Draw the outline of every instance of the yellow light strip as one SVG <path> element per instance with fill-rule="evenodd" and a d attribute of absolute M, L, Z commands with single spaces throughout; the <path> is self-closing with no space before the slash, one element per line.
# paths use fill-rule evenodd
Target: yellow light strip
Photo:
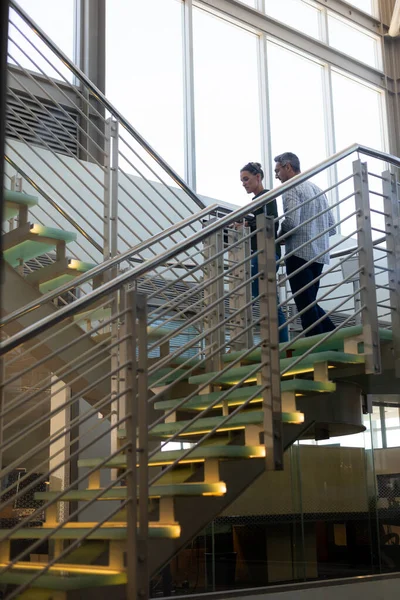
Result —
<path fill-rule="evenodd" d="M 86 565 L 58 564 L 57 565 L 53 565 L 47 570 L 55 572 L 66 572 L 80 574 L 105 575 L 118 575 L 124 573 L 124 569 L 120 570 L 112 569 L 108 567 Z M 38 570 L 43 569 L 46 565 L 46 563 L 34 562 L 19 562 L 13 565 L 13 569 L 24 570 Z M 0 568 L 8 566 L 8 563 L 0 563 Z"/>
<path fill-rule="evenodd" d="M 204 430 L 187 432 L 180 434 L 181 437 L 195 435 L 201 435 L 209 433 L 210 429 L 206 429 L 208 430 Z M 241 426 L 231 427 L 223 427 L 216 430 L 218 432 L 230 431 L 241 430 L 245 428 L 245 425 Z M 172 435 L 172 434 L 167 436 L 168 438 L 173 436 Z"/>

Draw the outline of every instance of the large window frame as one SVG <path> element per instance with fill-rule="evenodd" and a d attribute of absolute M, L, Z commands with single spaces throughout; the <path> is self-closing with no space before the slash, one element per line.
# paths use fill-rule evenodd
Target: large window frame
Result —
<path fill-rule="evenodd" d="M 388 100 L 387 91 L 391 92 L 394 84 L 388 73 L 356 60 L 329 45 L 328 26 L 328 15 L 331 14 L 380 41 L 382 52 L 384 28 L 378 17 L 379 0 L 374 0 L 374 14 L 368 14 L 345 0 L 330 0 L 328 6 L 324 0 L 302 0 L 320 12 L 321 39 L 316 39 L 265 15 L 265 0 L 256 0 L 254 8 L 238 0 L 183 0 L 182 38 L 184 51 L 184 83 L 182 92 L 184 99 L 184 134 L 185 180 L 196 191 L 196 155 L 194 93 L 193 36 L 193 7 L 201 8 L 258 36 L 258 54 L 260 123 L 262 146 L 261 160 L 266 168 L 266 185 L 273 186 L 272 159 L 268 104 L 268 79 L 266 49 L 267 39 L 277 41 L 292 50 L 322 64 L 324 68 L 324 108 L 328 156 L 341 149 L 335 146 L 331 77 L 332 69 L 336 69 L 360 80 L 380 91 L 382 97 L 385 150 L 390 151 L 388 141 L 388 117 L 391 117 L 392 106 Z M 86 10 L 89 5 L 88 0 L 75 0 L 76 24 L 76 58 L 79 65 L 101 89 L 105 77 L 105 66 L 100 57 L 105 50 L 100 42 L 96 45 L 93 40 L 105 40 L 105 2 L 110 0 L 98 0 L 95 13 Z M 330 172 L 332 183 L 335 178 L 335 169 Z M 94 29 L 99 34 L 94 36 Z M 87 16 L 84 22 L 82 15 Z M 98 77 L 93 79 L 94 72 Z"/>
<path fill-rule="evenodd" d="M 264 8 L 264 0 L 257 0 L 256 9 L 235 0 L 186 0 L 186 10 L 190 11 L 194 5 L 220 18 L 225 19 L 257 34 L 259 39 L 260 112 L 261 116 L 260 122 L 262 146 L 262 161 L 265 166 L 267 188 L 273 186 L 273 154 L 271 146 L 269 105 L 268 98 L 268 75 L 266 63 L 266 41 L 271 40 L 285 46 L 292 51 L 322 65 L 324 70 L 324 109 L 326 133 L 326 151 L 328 156 L 339 150 L 336 146 L 335 137 L 331 78 L 332 69 L 340 71 L 365 83 L 381 93 L 383 110 L 382 118 L 385 144 L 384 150 L 388 151 L 387 112 L 385 78 L 379 69 L 362 63 L 329 46 L 328 41 L 328 14 L 335 14 L 333 9 L 341 8 L 337 16 L 343 20 L 347 3 L 340 0 L 330 3 L 329 9 L 320 2 L 313 0 L 306 2 L 321 11 L 321 20 L 323 31 L 322 37 L 324 41 L 313 39 L 299 31 L 293 29 L 270 18 L 262 12 Z M 345 19 L 358 30 L 364 26 L 368 35 L 378 38 L 376 18 L 354 8 L 351 19 Z M 329 173 L 329 187 L 336 181 L 336 169 L 332 168 Z M 196 175 L 187 171 L 186 176 L 187 181 L 195 181 Z M 194 139 L 195 115 L 192 114 L 191 122 L 193 127 L 192 139 Z M 193 56 L 192 61 L 187 63 L 187 67 L 193 69 Z M 190 166 L 195 168 L 195 161 Z"/>

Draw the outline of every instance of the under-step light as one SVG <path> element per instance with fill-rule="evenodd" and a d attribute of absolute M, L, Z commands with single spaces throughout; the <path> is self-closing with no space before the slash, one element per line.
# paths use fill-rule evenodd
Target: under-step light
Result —
<path fill-rule="evenodd" d="M 229 399 L 228 397 L 227 400 L 229 407 L 233 407 L 240 406 L 244 404 L 244 401 L 236 400 L 238 401 L 230 402 Z M 264 400 L 263 399 L 258 397 L 253 399 L 248 403 L 251 404 L 255 404 L 260 403 Z M 200 406 L 193 410 L 196 410 L 200 412 L 208 408 L 208 405 L 204 405 Z M 307 395 L 303 392 L 296 392 L 295 395 L 297 397 L 301 397 Z M 223 407 L 222 403 L 213 406 L 213 409 L 222 409 Z M 321 393 L 325 392 L 325 390 L 315 390 L 316 393 Z M 189 404 L 189 408 L 191 408 L 190 406 Z"/>
<path fill-rule="evenodd" d="M 292 424 L 300 424 L 304 422 L 304 413 L 298 412 L 299 413 L 293 412 L 290 414 L 294 417 L 285 421 L 285 423 Z M 231 427 L 228 426 L 219 428 L 216 430 L 218 433 L 227 431 L 231 431 L 244 430 L 247 425 L 237 425 L 239 426 Z M 209 433 L 210 429 L 194 431 L 179 433 L 180 437 L 198 435 L 203 435 Z M 168 438 L 174 436 L 171 434 L 164 437 Z"/>
<path fill-rule="evenodd" d="M 247 457 L 251 459 L 254 458 L 265 458 L 266 454 L 265 446 L 255 446 L 252 454 Z M 166 459 L 155 462 L 150 461 L 149 466 L 154 467 L 166 466 L 174 463 L 176 459 Z M 189 457 L 185 459 L 180 460 L 179 463 L 180 465 L 185 464 L 204 463 L 206 459 L 204 458 L 197 458 L 191 459 L 189 454 Z M 222 460 L 226 459 L 222 456 Z"/>
<path fill-rule="evenodd" d="M 286 377 L 290 376 L 291 377 L 295 375 L 314 372 L 314 366 L 310 366 L 312 367 L 302 367 L 304 368 L 299 367 L 294 369 L 294 370 L 290 369 L 285 373 L 282 374 L 281 377 Z M 332 369 L 336 368 L 335 365 L 328 365 L 328 369 Z"/>
<path fill-rule="evenodd" d="M 69 264 L 68 262 L 68 267 L 71 269 L 78 269 L 81 263 L 82 262 L 75 259 L 70 259 Z"/>
<path fill-rule="evenodd" d="M 95 522 L 67 522 L 63 524 L 63 529 L 82 529 L 93 528 L 99 524 Z M 127 528 L 127 522 L 115 521 L 110 521 L 108 522 L 104 522 L 99 529 L 101 532 L 101 529 L 120 528 Z M 54 529 L 54 523 L 48 523 L 44 522 L 41 528 L 44 529 Z M 149 523 L 149 527 L 151 526 Z"/>
<path fill-rule="evenodd" d="M 202 493 L 202 496 L 222 496 L 226 494 L 227 488 L 225 483 L 223 482 L 217 482 L 219 483 L 214 485 L 216 485 L 216 489 L 212 492 L 206 492 Z"/>
<path fill-rule="evenodd" d="M 30 229 L 30 233 L 39 235 L 42 234 L 45 230 L 44 226 L 39 224 L 33 224 L 31 228 Z"/>
<path fill-rule="evenodd" d="M 77 565 L 64 563 L 66 564 L 56 564 L 49 567 L 48 571 L 53 572 L 67 572 L 75 574 L 105 575 L 118 575 L 124 573 L 125 570 L 112 569 L 108 567 L 86 565 Z M 18 562 L 13 565 L 13 569 L 22 570 L 41 570 L 48 565 L 47 564 L 38 562 Z M 0 568 L 8 567 L 11 563 L 0 563 Z"/>

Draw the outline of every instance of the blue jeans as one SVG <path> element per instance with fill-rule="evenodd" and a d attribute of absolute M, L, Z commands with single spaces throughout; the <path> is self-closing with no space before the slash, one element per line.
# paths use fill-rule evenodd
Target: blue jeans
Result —
<path fill-rule="evenodd" d="M 288 330 L 287 326 L 279 330 L 279 343 L 288 342 Z M 252 293 L 253 299 L 259 295 L 259 281 L 258 277 L 252 281 Z M 251 259 L 251 276 L 258 274 L 258 256 Z M 286 323 L 284 314 L 282 308 L 278 306 L 278 327 Z M 278 305 L 279 305 L 279 298 L 277 298 Z M 278 260 L 279 256 L 276 256 L 276 260 Z M 278 265 L 275 270 L 278 271 Z"/>

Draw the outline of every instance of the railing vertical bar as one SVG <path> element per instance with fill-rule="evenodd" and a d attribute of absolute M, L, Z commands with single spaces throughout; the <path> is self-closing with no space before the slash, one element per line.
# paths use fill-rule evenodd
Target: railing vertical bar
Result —
<path fill-rule="evenodd" d="M 126 299 L 127 311 L 125 319 L 125 331 L 129 336 L 126 342 L 126 353 L 129 364 L 126 370 L 126 389 L 125 401 L 126 409 L 129 415 L 126 421 L 126 434 L 128 446 L 126 453 L 127 469 L 129 474 L 127 478 L 127 495 L 129 501 L 127 507 L 127 600 L 137 600 L 138 580 L 138 541 L 137 522 L 138 518 L 137 495 L 138 474 L 137 469 L 137 442 L 138 408 L 137 360 L 136 320 L 137 322 L 135 293 L 132 289 L 126 293 Z"/>
<path fill-rule="evenodd" d="M 149 596 L 149 571 L 148 548 L 148 533 L 149 521 L 148 509 L 149 485 L 148 462 L 148 388 L 147 313 L 147 297 L 142 294 L 136 294 L 136 300 L 138 355 L 138 363 L 137 376 L 138 394 L 137 398 L 138 406 L 138 449 L 137 447 L 139 469 L 138 474 L 139 492 L 139 518 L 138 523 L 139 529 L 137 541 L 138 547 L 138 594 L 141 599 L 148 600 Z"/>
<path fill-rule="evenodd" d="M 361 304 L 364 308 L 362 312 L 362 318 L 364 349 L 366 359 L 365 368 L 367 374 L 381 373 L 380 341 L 379 335 L 374 267 L 373 244 L 371 226 L 371 218 L 369 204 L 369 193 L 367 165 L 359 159 L 353 162 L 353 166 L 355 197 L 355 204 L 357 212 L 357 237 L 359 250 L 360 280 L 360 296 Z"/>
<path fill-rule="evenodd" d="M 261 369 L 258 383 L 266 387 L 263 393 L 264 431 L 264 441 L 266 452 L 266 470 L 281 470 L 283 466 L 282 417 L 280 382 L 279 347 L 277 295 L 277 290 L 275 268 L 275 231 L 273 218 L 268 218 L 262 214 L 257 216 L 256 221 L 257 227 L 260 231 L 257 235 L 257 249 L 262 251 L 259 255 L 258 262 L 259 268 L 260 312 L 261 321 L 260 326 L 260 334 L 263 341 L 261 348 L 261 362 L 266 364 Z"/>
<path fill-rule="evenodd" d="M 393 340 L 395 373 L 397 377 L 400 377 L 400 252 L 399 225 L 400 213 L 396 187 L 396 175 L 387 170 L 382 173 L 382 186 L 384 197 L 384 211 L 386 215 L 385 219 L 387 254 L 387 263 L 389 270 L 389 275 L 390 293 L 389 291 L 390 305 L 394 308 L 390 311 Z"/>

